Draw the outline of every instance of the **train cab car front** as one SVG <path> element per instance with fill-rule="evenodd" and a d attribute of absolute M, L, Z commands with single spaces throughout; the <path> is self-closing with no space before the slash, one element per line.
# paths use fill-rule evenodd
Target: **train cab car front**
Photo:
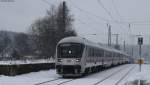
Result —
<path fill-rule="evenodd" d="M 57 73 L 61 75 L 72 76 L 78 75 L 81 74 L 81 66 L 82 54 L 84 49 L 84 45 L 80 43 L 62 43 L 58 45 L 57 48 L 57 52 L 56 67 Z"/>

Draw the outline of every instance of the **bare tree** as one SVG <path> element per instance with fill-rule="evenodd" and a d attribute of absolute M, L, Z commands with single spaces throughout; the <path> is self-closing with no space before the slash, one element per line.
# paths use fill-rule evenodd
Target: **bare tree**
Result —
<path fill-rule="evenodd" d="M 31 27 L 32 29 L 32 34 L 37 37 L 34 38 L 34 39 L 36 43 L 37 47 L 37 51 L 41 57 L 42 56 L 46 57 L 50 58 L 50 57 L 55 55 L 55 48 L 58 42 L 63 38 L 69 36 L 75 36 L 77 35 L 75 31 L 72 29 L 72 25 L 73 19 L 71 15 L 69 13 L 68 7 L 67 7 L 65 2 L 61 3 L 60 4 L 58 7 L 52 6 L 50 10 L 47 11 L 47 15 L 43 18 L 38 20 L 34 23 L 33 23 Z"/>

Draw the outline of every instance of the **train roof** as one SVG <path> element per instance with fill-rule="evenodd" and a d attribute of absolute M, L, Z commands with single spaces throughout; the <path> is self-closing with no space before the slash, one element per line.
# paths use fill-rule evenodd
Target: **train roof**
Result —
<path fill-rule="evenodd" d="M 76 43 L 83 43 L 83 45 L 86 41 L 87 42 L 85 38 L 79 37 L 67 37 L 63 39 L 58 42 L 58 44 L 61 43 L 65 43 L 69 42 Z"/>
<path fill-rule="evenodd" d="M 67 37 L 63 39 L 58 42 L 58 44 L 62 43 L 66 43 L 70 42 L 75 43 L 80 43 L 90 46 L 95 47 L 109 51 L 118 53 L 126 55 L 129 55 L 121 51 L 117 50 L 116 49 L 104 46 L 90 41 L 84 38 L 80 37 Z"/>

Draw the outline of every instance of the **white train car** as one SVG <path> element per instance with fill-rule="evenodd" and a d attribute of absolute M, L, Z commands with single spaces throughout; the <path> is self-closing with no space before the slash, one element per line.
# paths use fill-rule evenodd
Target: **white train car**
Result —
<path fill-rule="evenodd" d="M 93 72 L 99 71 L 104 68 L 121 64 L 128 63 L 129 61 L 129 57 L 128 55 L 121 52 L 117 50 L 111 48 L 107 48 L 99 45 L 96 43 L 91 42 L 84 38 L 76 37 L 68 37 L 61 40 L 60 41 L 57 45 L 56 50 L 56 69 L 57 73 L 63 76 L 80 76 L 86 73 L 87 74 Z"/>

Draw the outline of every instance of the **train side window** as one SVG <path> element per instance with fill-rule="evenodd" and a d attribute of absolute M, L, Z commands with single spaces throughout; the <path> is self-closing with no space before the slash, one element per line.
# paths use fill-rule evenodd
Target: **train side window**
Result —
<path fill-rule="evenodd" d="M 98 56 L 99 53 L 97 48 L 96 53 L 97 58 L 99 55 Z"/>
<path fill-rule="evenodd" d="M 97 51 L 97 56 L 100 57 L 100 52 L 98 48 Z"/>
<path fill-rule="evenodd" d="M 108 51 L 108 56 L 111 57 L 111 53 L 109 52 Z"/>
<path fill-rule="evenodd" d="M 92 57 L 92 47 L 90 50 L 90 57 Z"/>
<path fill-rule="evenodd" d="M 97 55 L 97 49 L 95 49 L 95 58 Z"/>
<path fill-rule="evenodd" d="M 91 47 L 89 51 L 90 57 L 91 57 L 92 52 L 91 51 Z"/>
<path fill-rule="evenodd" d="M 91 57 L 91 48 L 89 48 L 89 57 Z"/>
<path fill-rule="evenodd" d="M 109 57 L 111 57 L 111 52 L 109 52 Z"/>
<path fill-rule="evenodd" d="M 99 52 L 99 56 L 102 57 L 104 56 L 104 50 L 101 50 L 100 48 Z"/>
<path fill-rule="evenodd" d="M 94 55 L 94 51 L 92 47 L 92 58 Z"/>
<path fill-rule="evenodd" d="M 105 51 L 105 57 L 107 57 L 107 51 Z"/>
<path fill-rule="evenodd" d="M 94 49 L 92 47 L 92 57 L 94 57 Z"/>
<path fill-rule="evenodd" d="M 101 57 L 101 56 L 100 53 L 101 55 L 101 50 L 98 50 L 98 56 Z"/>
<path fill-rule="evenodd" d="M 98 56 L 101 57 L 100 54 L 100 52 L 102 51 L 98 50 Z"/>
<path fill-rule="evenodd" d="M 102 57 L 102 50 L 99 50 L 99 56 Z"/>
<path fill-rule="evenodd" d="M 113 51 L 113 59 L 115 57 L 115 53 Z"/>
<path fill-rule="evenodd" d="M 119 54 L 117 56 L 119 59 Z"/>
<path fill-rule="evenodd" d="M 88 50 L 90 50 L 87 46 L 87 57 L 91 56 L 90 55 L 90 51 Z"/>
<path fill-rule="evenodd" d="M 109 52 L 107 50 L 107 57 L 109 57 Z"/>
<path fill-rule="evenodd" d="M 95 47 L 93 50 L 93 55 L 95 58 Z"/>
<path fill-rule="evenodd" d="M 94 49 L 92 49 L 92 57 L 94 57 Z"/>
<path fill-rule="evenodd" d="M 106 57 L 108 57 L 108 51 L 106 51 Z"/>
<path fill-rule="evenodd" d="M 88 48 L 88 58 L 90 55 L 90 48 Z"/>
<path fill-rule="evenodd" d="M 111 52 L 108 52 L 108 56 L 111 57 Z"/>
<path fill-rule="evenodd" d="M 97 49 L 95 49 L 95 56 L 96 58 L 97 50 Z"/>
<path fill-rule="evenodd" d="M 115 53 L 115 57 L 117 57 L 117 53 Z"/>
<path fill-rule="evenodd" d="M 96 57 L 96 49 L 94 49 L 94 57 Z"/>

